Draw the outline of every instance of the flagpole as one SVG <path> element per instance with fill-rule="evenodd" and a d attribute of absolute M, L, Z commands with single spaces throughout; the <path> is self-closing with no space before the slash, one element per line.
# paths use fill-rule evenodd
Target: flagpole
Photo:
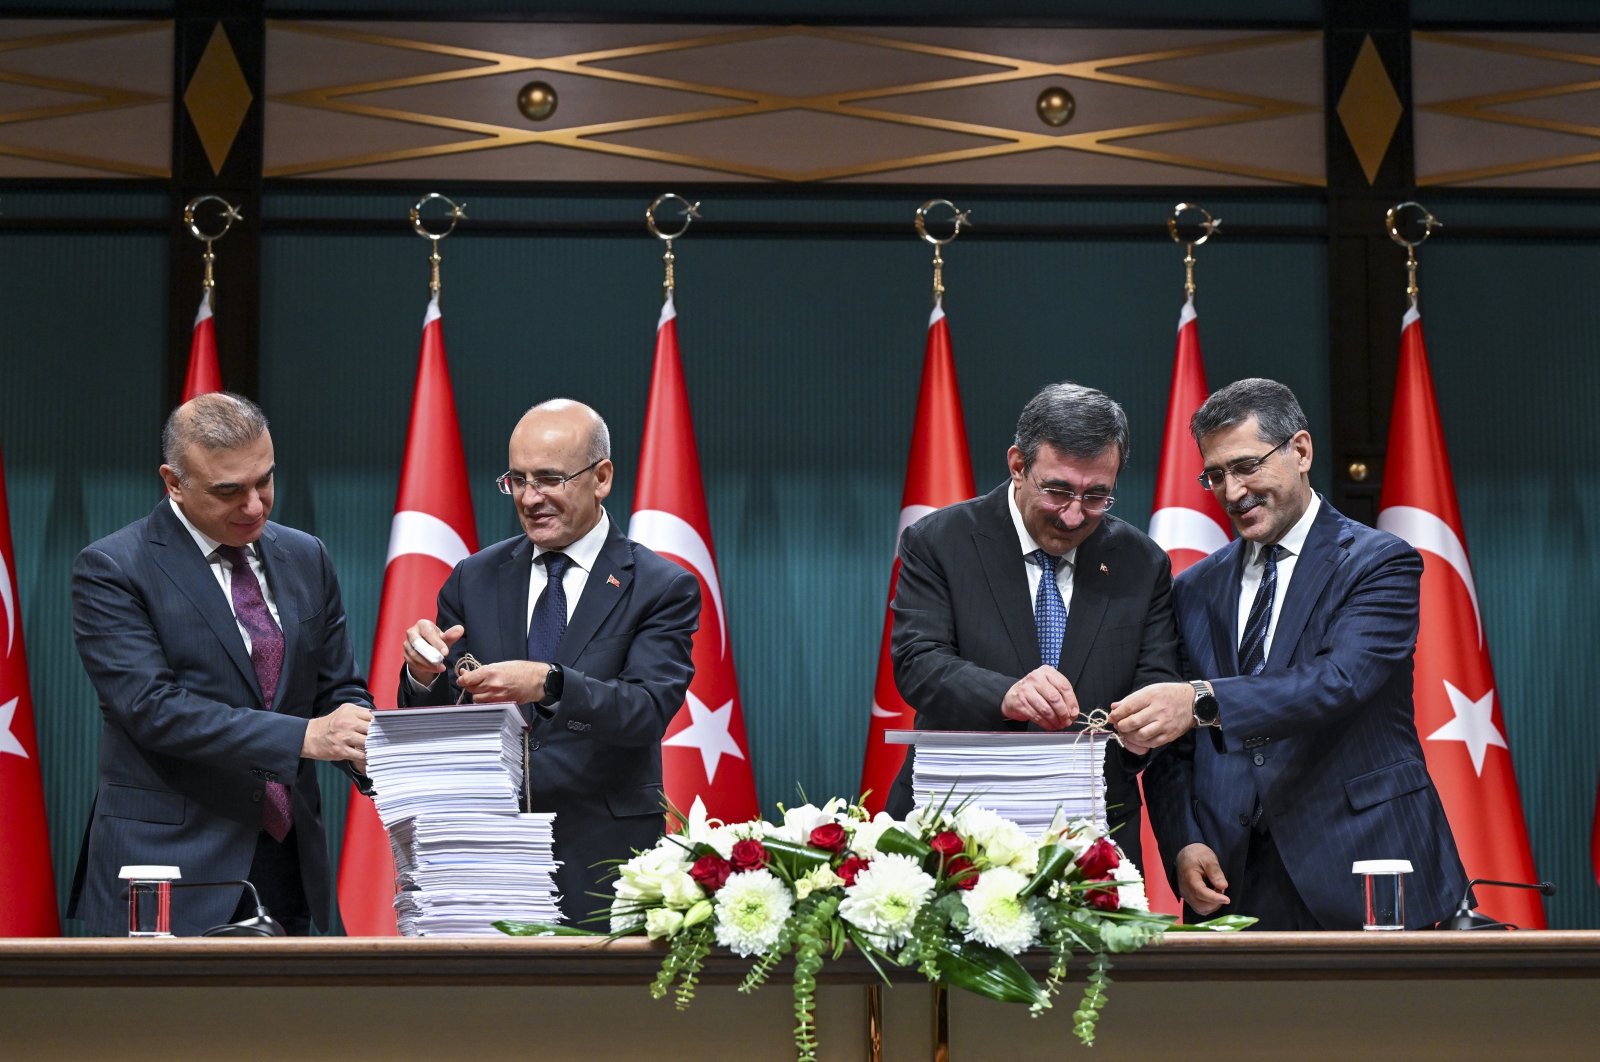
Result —
<path fill-rule="evenodd" d="M 440 193 L 434 192 L 421 197 L 409 212 L 410 223 L 416 233 L 430 241 L 430 274 L 429 291 L 433 299 L 437 300 L 442 289 L 440 243 L 454 232 L 459 221 L 466 218 L 466 203 L 459 204 Z M 434 232 L 429 229 L 422 216 L 423 209 L 431 202 L 436 200 L 449 205 L 449 209 L 445 219 L 448 223 L 440 232 Z"/>
<path fill-rule="evenodd" d="M 651 233 L 666 244 L 663 255 L 664 274 L 663 287 L 663 302 L 672 301 L 675 291 L 675 256 L 673 250 L 673 241 L 685 235 L 693 221 L 700 218 L 698 201 L 692 203 L 680 195 L 668 192 L 656 197 L 646 209 L 646 226 Z M 670 202 L 682 204 L 682 224 L 675 232 L 664 231 L 658 224 L 655 213 Z"/>
<path fill-rule="evenodd" d="M 963 224 L 971 225 L 970 211 L 960 211 L 950 200 L 938 199 L 924 202 L 916 211 L 915 226 L 920 238 L 933 245 L 933 304 L 940 307 L 944 290 L 942 275 L 944 263 L 942 256 L 942 247 L 953 242 L 959 235 Z M 951 235 L 941 239 L 930 234 L 926 226 L 927 216 L 932 209 L 939 206 L 948 207 L 953 214 Z"/>
<path fill-rule="evenodd" d="M 216 195 L 207 194 L 195 197 L 186 204 L 183 213 L 183 221 L 193 236 L 204 244 L 203 258 L 204 270 L 202 283 L 204 299 L 208 307 L 212 307 L 212 297 L 215 285 L 214 268 L 215 260 L 214 243 L 226 235 L 235 221 L 242 220 L 242 210 Z M 221 229 L 209 235 L 201 226 L 199 219 L 199 208 L 211 201 L 221 206 Z"/>
<path fill-rule="evenodd" d="M 1443 227 L 1443 223 L 1418 202 L 1406 201 L 1389 208 L 1385 217 L 1386 228 L 1392 240 L 1407 249 L 1407 294 L 1411 310 L 1419 310 L 1419 288 L 1417 280 L 1418 261 L 1415 250 L 1430 238 L 1436 228 Z M 1414 222 L 1422 227 L 1420 234 L 1415 240 L 1408 240 L 1401 234 L 1401 212 L 1413 208 L 1420 216 Z"/>
<path fill-rule="evenodd" d="M 1185 246 L 1184 262 L 1186 273 L 1184 289 L 1188 300 L 1192 302 L 1196 294 L 1194 249 L 1206 243 L 1220 228 L 1223 219 L 1215 217 L 1198 204 L 1182 202 L 1177 203 L 1167 221 L 1167 229 L 1172 240 Z M 1181 221 L 1182 215 L 1192 211 L 1202 216 L 1197 224 L 1199 231 L 1198 237 L 1181 233 L 1179 229 L 1189 229 Z"/>

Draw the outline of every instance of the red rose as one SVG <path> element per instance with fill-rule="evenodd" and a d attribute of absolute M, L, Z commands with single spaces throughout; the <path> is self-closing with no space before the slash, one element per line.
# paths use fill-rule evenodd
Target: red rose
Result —
<path fill-rule="evenodd" d="M 725 884 L 732 871 L 730 863 L 715 854 L 709 854 L 696 859 L 689 872 L 691 877 L 710 893 L 715 893 Z"/>
<path fill-rule="evenodd" d="M 730 861 L 733 869 L 737 871 L 748 871 L 758 869 L 767 865 L 770 857 L 766 849 L 760 842 L 752 839 L 737 842 L 732 849 Z"/>
<path fill-rule="evenodd" d="M 973 862 L 963 855 L 957 855 L 950 859 L 946 866 L 946 872 L 954 887 L 961 890 L 971 890 L 977 884 L 979 877 Z"/>
<path fill-rule="evenodd" d="M 1101 910 L 1113 912 L 1119 909 L 1118 889 L 1096 889 L 1088 890 L 1083 893 L 1084 900 L 1091 906 Z"/>
<path fill-rule="evenodd" d="M 1093 880 L 1107 880 L 1111 875 L 1111 871 L 1120 864 L 1121 859 L 1114 845 L 1106 838 L 1101 838 L 1093 843 L 1076 861 L 1077 866 L 1081 868 L 1087 878 Z"/>
<path fill-rule="evenodd" d="M 935 853 L 947 860 L 964 852 L 965 848 L 965 842 L 955 831 L 944 831 L 935 835 L 928 843 Z"/>
<path fill-rule="evenodd" d="M 836 854 L 842 852 L 848 842 L 848 836 L 843 826 L 837 823 L 828 823 L 814 829 L 811 833 L 809 839 L 810 845 Z"/>
<path fill-rule="evenodd" d="M 854 885 L 858 874 L 869 866 L 870 861 L 856 856 L 850 856 L 841 863 L 836 872 L 848 887 Z"/>

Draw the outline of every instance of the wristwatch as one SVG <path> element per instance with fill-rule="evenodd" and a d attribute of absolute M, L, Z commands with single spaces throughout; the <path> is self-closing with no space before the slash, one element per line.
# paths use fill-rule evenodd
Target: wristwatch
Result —
<path fill-rule="evenodd" d="M 564 671 L 559 663 L 551 662 L 544 683 L 544 695 L 537 703 L 539 707 L 550 707 L 557 703 L 561 698 L 564 686 Z"/>
<path fill-rule="evenodd" d="M 1194 680 L 1190 683 L 1195 692 L 1195 697 L 1192 707 L 1196 727 L 1209 727 L 1220 728 L 1219 704 L 1208 684 L 1202 680 Z"/>

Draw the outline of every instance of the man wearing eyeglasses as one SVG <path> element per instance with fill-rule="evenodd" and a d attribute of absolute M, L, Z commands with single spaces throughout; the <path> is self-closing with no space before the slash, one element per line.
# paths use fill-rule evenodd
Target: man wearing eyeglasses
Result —
<path fill-rule="evenodd" d="M 896 683 L 903 697 L 917 712 L 917 729 L 988 731 L 1025 729 L 1059 731 L 1147 683 L 1178 678 L 1170 562 L 1165 552 L 1142 532 L 1108 514 L 1128 451 L 1128 423 L 1120 405 L 1098 390 L 1070 383 L 1046 386 L 1023 409 L 1007 459 L 1010 477 L 985 496 L 947 507 L 920 520 L 902 533 L 892 635 Z M 1140 761 L 1111 742 L 1106 763 L 1107 802 L 1116 839 L 1130 857 L 1139 862 L 1139 799 L 1134 777 Z M 904 815 L 912 808 L 914 759 L 909 755 L 886 805 L 891 814 Z"/>
<path fill-rule="evenodd" d="M 531 723 L 528 765 L 533 811 L 556 813 L 553 857 L 562 862 L 555 879 L 565 921 L 575 924 L 609 906 L 604 864 L 655 844 L 663 828 L 661 739 L 684 699 L 693 671 L 691 652 L 701 604 L 698 581 L 691 572 L 627 538 L 602 508 L 614 482 L 608 428 L 597 412 L 580 402 L 557 398 L 531 408 L 509 438 L 509 469 L 496 483 L 512 501 L 523 532 L 459 562 L 439 592 L 436 620 L 421 619 L 406 632 L 399 700 L 404 706 L 449 704 L 464 696 L 480 703 L 518 702 Z M 468 652 L 484 666 L 457 675 L 454 664 Z"/>
<path fill-rule="evenodd" d="M 1154 755 L 1145 780 L 1153 827 L 1189 911 L 1207 916 L 1220 908 L 1259 919 L 1257 929 L 1356 929 L 1363 924 L 1362 892 L 1350 873 L 1354 860 L 1408 859 L 1414 868 L 1405 885 L 1407 926 L 1429 925 L 1451 914 L 1466 879 L 1437 793 L 1428 774 L 1414 721 L 1412 660 L 1418 628 L 1421 558 L 1405 541 L 1346 518 L 1311 490 L 1312 443 L 1304 413 L 1289 388 L 1270 380 L 1247 378 L 1213 393 L 1190 422 L 1203 462 L 1200 486 L 1217 494 L 1240 538 L 1179 575 L 1174 593 L 1190 682 L 1152 684 L 1124 699 L 1111 714 L 1118 731 L 1135 747 L 1169 746 Z"/>

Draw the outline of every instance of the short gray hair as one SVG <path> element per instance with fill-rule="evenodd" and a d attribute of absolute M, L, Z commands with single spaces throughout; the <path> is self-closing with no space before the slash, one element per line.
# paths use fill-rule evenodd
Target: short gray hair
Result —
<path fill-rule="evenodd" d="M 163 462 L 173 469 L 180 482 L 186 482 L 188 475 L 184 462 L 189 446 L 197 445 L 211 451 L 236 449 L 259 440 L 269 429 L 267 418 L 258 405 L 243 396 L 228 392 L 214 392 L 200 395 L 179 406 L 170 414 L 163 431 Z"/>
<path fill-rule="evenodd" d="M 1280 443 L 1309 427 L 1306 417 L 1292 390 L 1280 382 L 1262 378 L 1247 378 L 1235 382 L 1211 394 L 1191 418 L 1190 429 L 1197 446 L 1205 438 L 1244 422 L 1254 415 L 1258 421 L 1258 437 L 1262 442 Z"/>
<path fill-rule="evenodd" d="M 526 413 L 541 411 L 556 412 L 572 408 L 579 408 L 587 412 L 592 420 L 586 456 L 592 465 L 611 457 L 611 446 L 609 429 L 603 417 L 595 410 L 586 404 L 573 399 L 558 397 L 543 401 L 531 407 Z"/>
<path fill-rule="evenodd" d="M 1080 459 L 1092 459 L 1114 445 L 1117 449 L 1119 473 L 1130 453 L 1129 432 L 1126 415 L 1119 403 L 1097 389 L 1067 381 L 1047 385 L 1026 404 L 1019 418 L 1014 442 L 1024 459 L 1024 472 L 1030 470 L 1041 446 L 1047 444 L 1065 456 Z"/>

